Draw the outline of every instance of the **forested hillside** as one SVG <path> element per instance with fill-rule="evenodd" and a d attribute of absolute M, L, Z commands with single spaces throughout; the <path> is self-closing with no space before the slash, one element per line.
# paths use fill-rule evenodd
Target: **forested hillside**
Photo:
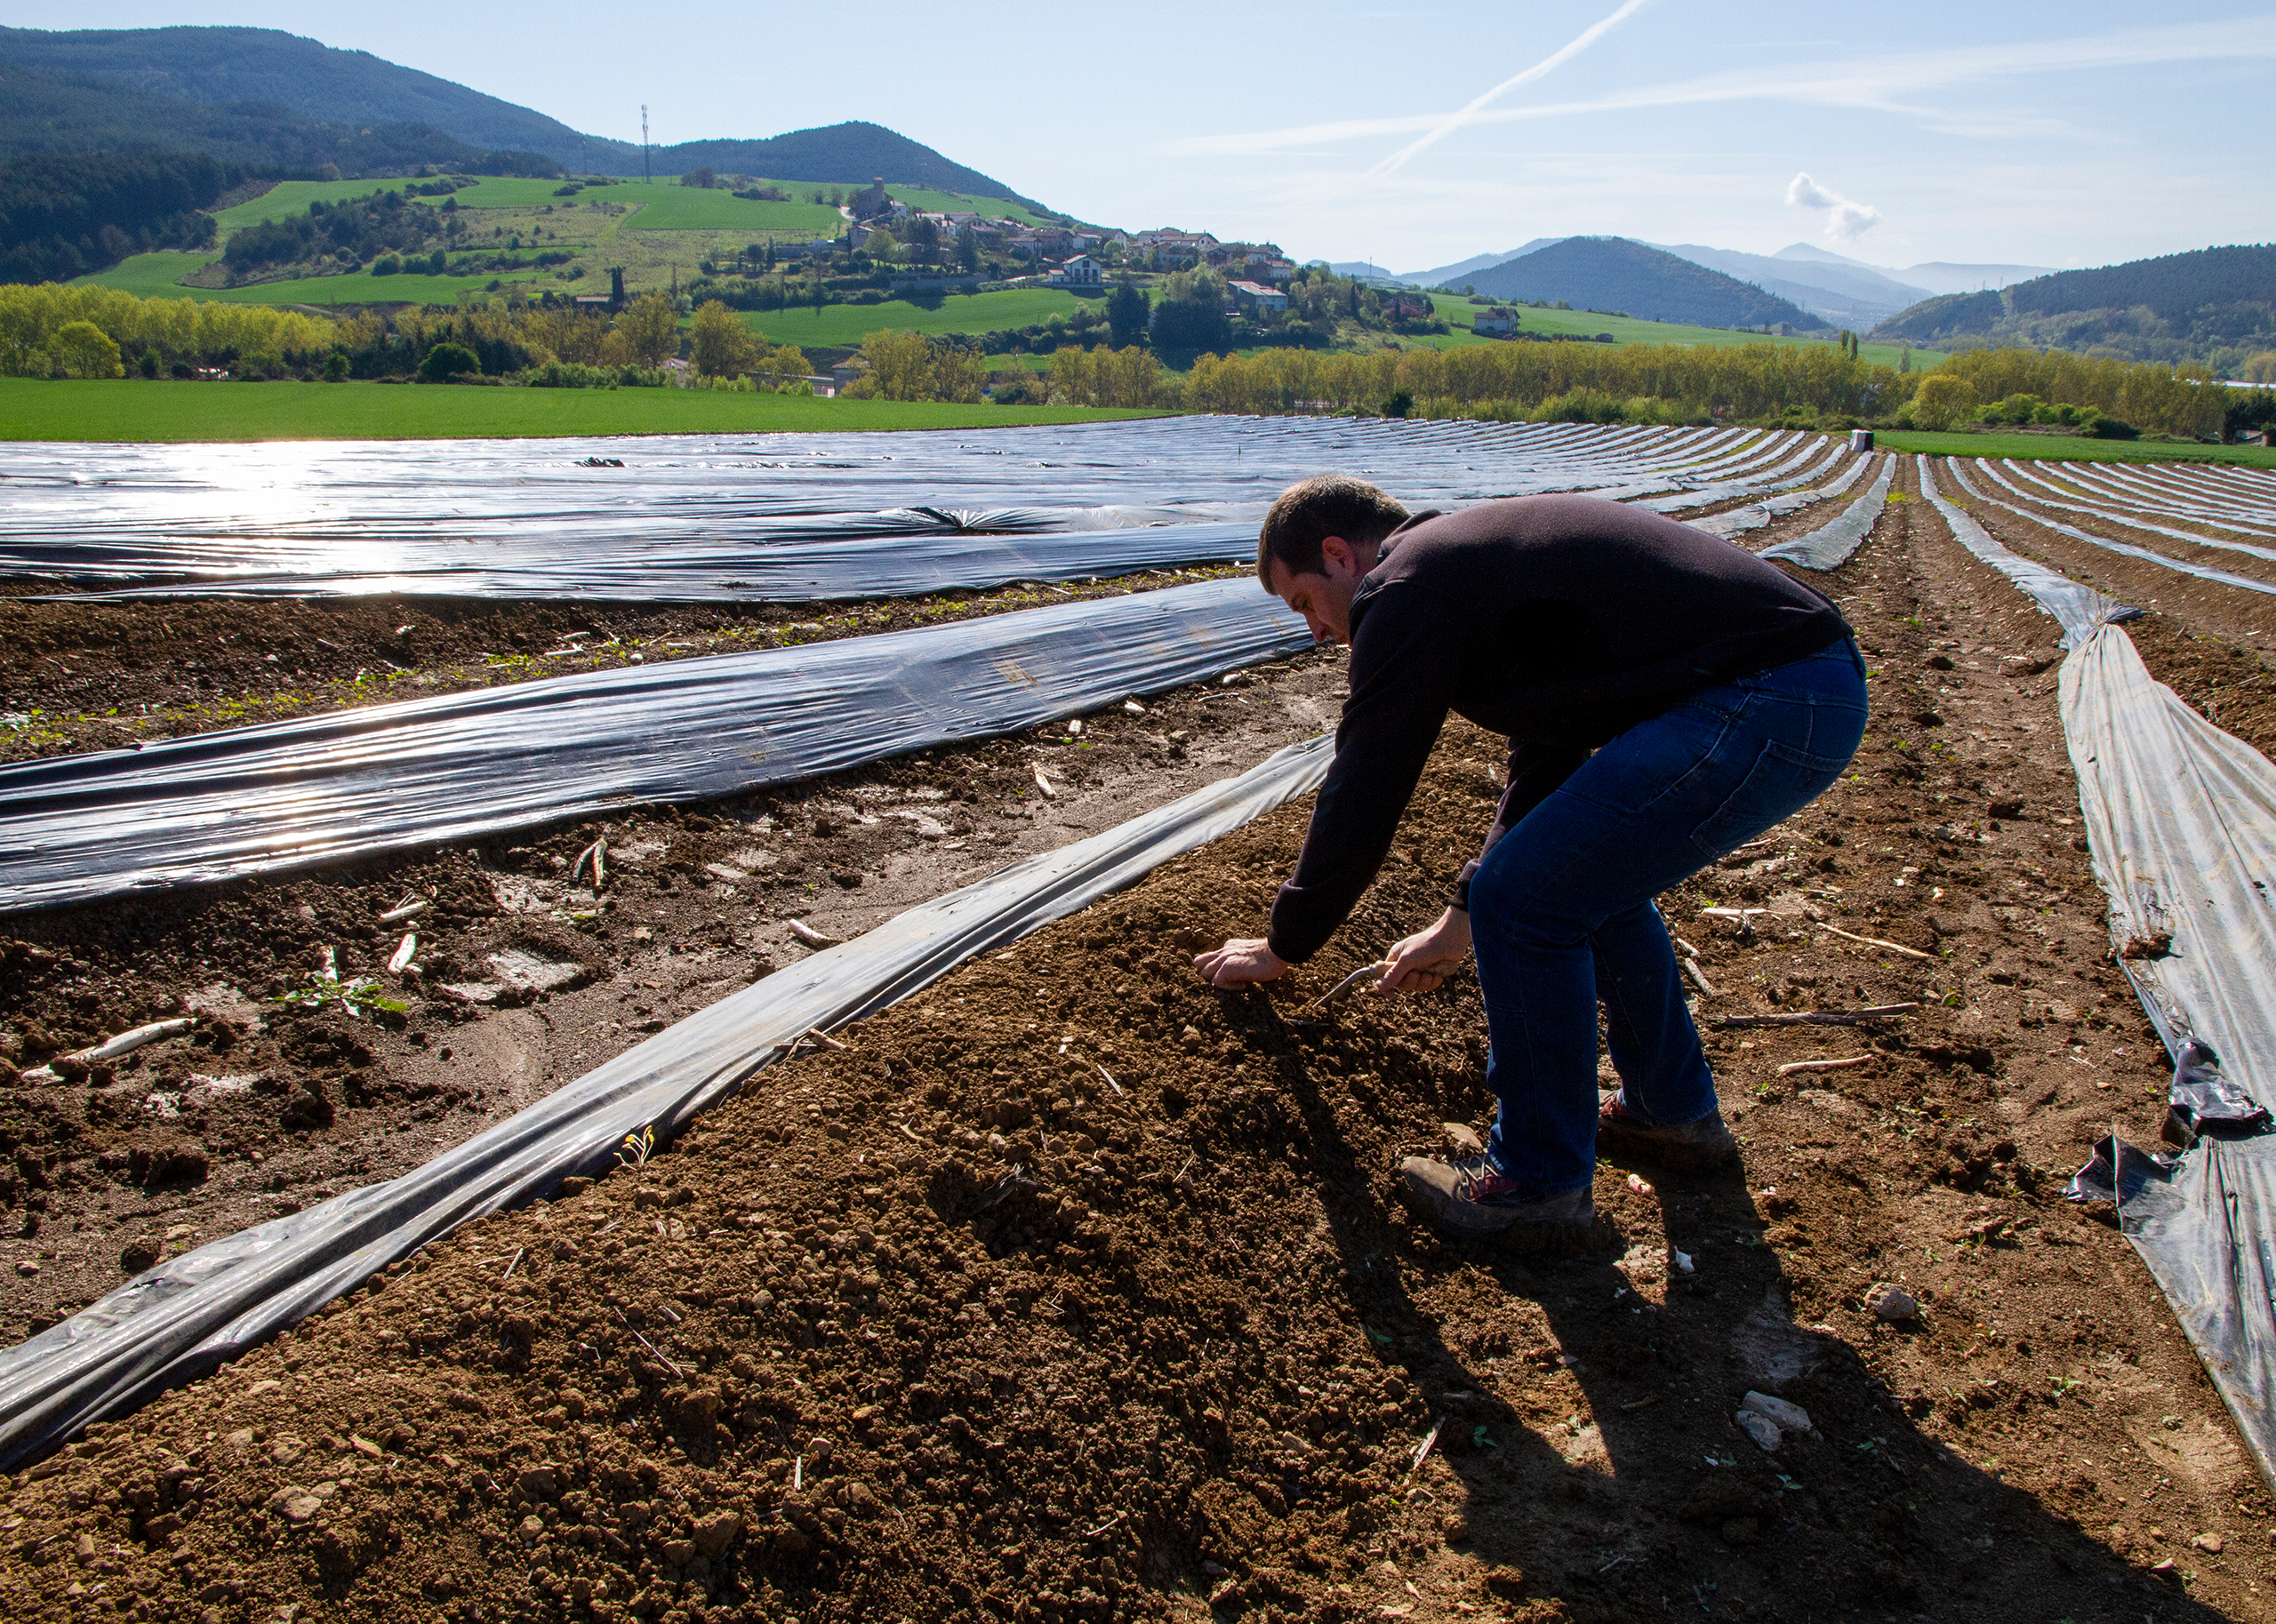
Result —
<path fill-rule="evenodd" d="M 1821 329 L 1827 324 L 1791 302 L 1693 261 L 1623 238 L 1573 237 L 1463 278 L 1478 293 L 1521 301 L 1567 301 L 1578 308 L 1623 314 L 1644 319 L 1723 327 L 1759 327 L 1783 323 L 1804 331 Z"/>
<path fill-rule="evenodd" d="M 1997 292 L 1954 295 L 1923 301 L 1880 324 L 1875 337 L 1948 344 L 1973 340 L 2071 350 L 2137 360 L 2208 360 L 2219 370 L 2229 371 L 2244 354 L 2276 348 L 2276 244 L 2220 246 L 2093 269 L 2054 273 Z"/>
<path fill-rule="evenodd" d="M 554 173 L 558 165 L 535 154 L 485 151 L 421 124 L 344 124 L 312 118 L 272 104 L 207 105 L 121 83 L 86 76 L 51 74 L 0 60 L 0 154 L 195 151 L 228 164 L 284 173 L 319 172 L 328 164 L 346 175 L 396 172 L 431 164 L 469 173 Z"/>
<path fill-rule="evenodd" d="M 422 123 L 478 151 L 515 149 L 541 152 L 559 162 L 575 162 L 579 136 L 564 124 L 536 112 L 363 52 L 331 49 L 317 42 L 270 28 L 184 27 L 152 29 L 53 31 L 0 28 L 0 60 L 52 73 L 75 75 L 217 108 L 260 103 L 317 120 L 355 126 Z"/>
<path fill-rule="evenodd" d="M 115 263 L 129 254 L 160 248 L 193 249 L 212 244 L 216 225 L 205 210 L 239 177 L 237 172 L 204 155 L 41 156 L 19 158 L 0 171 L 0 283 L 62 281 Z"/>

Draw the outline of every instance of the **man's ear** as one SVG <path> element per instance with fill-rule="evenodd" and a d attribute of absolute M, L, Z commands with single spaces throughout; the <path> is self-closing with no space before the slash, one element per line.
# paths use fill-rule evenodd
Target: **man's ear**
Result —
<path fill-rule="evenodd" d="M 1347 571 L 1356 573 L 1357 554 L 1348 541 L 1339 536 L 1330 536 L 1321 540 L 1320 548 L 1324 565 L 1331 566 L 1322 572 L 1332 575 Z"/>

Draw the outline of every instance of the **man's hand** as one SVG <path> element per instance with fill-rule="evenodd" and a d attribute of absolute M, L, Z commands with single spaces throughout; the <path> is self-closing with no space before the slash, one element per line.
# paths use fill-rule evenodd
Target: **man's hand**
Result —
<path fill-rule="evenodd" d="M 1387 955 L 1388 966 L 1376 983 L 1376 992 L 1428 992 L 1440 987 L 1447 972 L 1469 953 L 1472 942 L 1469 914 L 1449 908 L 1432 926 L 1396 944 Z"/>
<path fill-rule="evenodd" d="M 1218 948 L 1198 956 L 1193 962 L 1198 973 L 1214 986 L 1222 988 L 1239 987 L 1278 979 L 1288 967 L 1270 948 L 1265 939 L 1232 939 Z"/>

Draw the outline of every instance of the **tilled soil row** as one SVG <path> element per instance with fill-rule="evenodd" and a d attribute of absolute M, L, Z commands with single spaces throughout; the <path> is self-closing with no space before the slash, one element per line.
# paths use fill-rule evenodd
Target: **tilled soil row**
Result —
<path fill-rule="evenodd" d="M 553 676 L 902 630 L 1086 598 L 1117 596 L 1242 572 L 1236 565 L 1206 565 L 1093 580 L 836 603 L 677 604 L 401 596 L 253 601 L 204 598 L 171 602 L 0 600 L 0 762 L 99 749 Z"/>
<path fill-rule="evenodd" d="M 1761 1618 L 2245 1618 L 2265 1611 L 2272 1506 L 2153 1285 L 2107 1220 L 2056 1196 L 2097 1132 L 2154 1138 L 2166 1081 L 2154 1042 L 2107 949 L 2054 710 L 2053 624 L 1906 501 L 1831 584 L 1869 650 L 1877 715 L 1852 777 L 1775 835 L 1663 900 L 1708 983 L 1703 1019 L 1911 1002 L 1918 1009 L 1873 1026 L 1734 1026 L 1707 1038 L 1744 1167 L 1711 1180 L 1605 1166 L 1599 1244 L 1583 1259 L 1537 1262 L 1441 1244 L 1394 1199 L 1395 1160 L 1483 1124 L 1483 1028 L 1475 988 L 1308 1011 L 1302 1002 L 1431 915 L 1492 811 L 1494 741 L 1450 726 L 1383 878 L 1327 952 L 1269 996 L 1214 994 L 1191 975 L 1194 948 L 1255 927 L 1301 837 L 1305 808 L 1288 808 L 844 1034 L 851 1046 L 776 1067 L 648 1164 L 460 1232 L 271 1345 L 76 1444 L 9 1485 L 0 1592 L 10 1616 L 611 1619 L 1623 1619 L 1670 1612 Z M 1750 1389 L 1799 1403 L 1812 1424 L 1765 1453 L 1733 1418 Z M 1889 1323 L 1864 1307 L 1874 1281 L 1902 1284 L 1923 1311 Z"/>
<path fill-rule="evenodd" d="M 1067 843 L 1245 767 L 1333 724 L 1343 664 L 1326 651 L 1090 716 L 1078 724 L 934 750 L 703 807 L 633 809 L 613 820 L 533 828 L 474 845 L 414 851 L 313 873 L 178 890 L 0 921 L 0 1268 L 11 1271 L 0 1334 L 15 1340 L 89 1303 L 156 1260 L 350 1188 L 405 1172 L 664 1028 L 812 950 L 790 925 L 842 939 L 1019 858 Z M 52 1084 L 16 1083 L 17 1075 L 145 1021 L 195 1014 L 196 1030 Z M 604 841 L 602 886 L 578 858 Z M 406 936 L 416 940 L 404 974 L 387 969 Z M 335 996 L 368 980 L 365 1003 Z M 323 979 L 326 949 L 340 980 Z"/>
<path fill-rule="evenodd" d="M 2205 580 L 2084 543 L 1999 508 L 1970 502 L 1962 494 L 1958 500 L 2002 544 L 2146 612 L 2127 628 L 2152 673 L 2219 726 L 2267 754 L 2276 750 L 2276 597 Z M 2258 580 L 2276 580 L 2276 566 L 2240 555 L 2198 548 L 2076 515 L 2060 515 L 2062 522 L 2157 552 Z"/>

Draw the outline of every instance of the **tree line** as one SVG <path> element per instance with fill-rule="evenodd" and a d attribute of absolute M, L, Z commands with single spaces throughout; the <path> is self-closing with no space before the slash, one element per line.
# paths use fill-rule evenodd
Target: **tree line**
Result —
<path fill-rule="evenodd" d="M 1868 421 L 1911 427 L 1914 397 L 1927 378 L 1947 379 L 1967 389 L 1966 411 L 1927 427 L 1947 427 L 1972 415 L 1976 404 L 2025 396 L 2076 408 L 2069 421 L 2090 428 L 2092 412 L 2152 431 L 2193 436 L 2218 436 L 2238 393 L 2214 387 L 2203 370 L 2010 349 L 1962 352 L 1931 372 L 1905 372 L 1863 361 L 1842 346 L 1747 344 L 1728 347 L 1536 345 L 1350 353 L 1270 348 L 1248 356 L 1201 355 L 1182 380 L 1140 348 L 1063 348 L 1052 357 L 1050 397 L 1063 404 L 1260 414 L 1374 412 L 1390 407 L 1399 415 L 1676 424 L 1737 421 L 1837 428 Z M 2063 423 L 2059 410 L 2040 420 Z"/>
<path fill-rule="evenodd" d="M 1974 420 L 2091 426 L 2106 418 L 2147 431 L 2213 438 L 2252 417 L 2260 393 L 2223 389 L 2206 370 L 2015 348 L 1964 350 L 1926 373 L 1865 363 L 1847 346 L 1753 343 L 1731 346 L 1483 345 L 1358 353 L 1274 348 L 1248 356 L 1202 354 L 1182 376 L 1154 348 L 1101 340 L 1054 351 L 1046 377 L 999 380 L 996 399 L 1046 397 L 1064 404 L 1270 415 L 1346 413 L 1676 424 L 1729 421 L 1831 428 L 1863 422 L 1936 428 Z M 803 388 L 811 366 L 795 345 L 771 343 L 719 300 L 699 305 L 684 335 L 674 303 L 661 293 L 641 293 L 613 316 L 561 302 L 419 308 L 332 320 L 259 305 L 140 298 L 114 290 L 49 284 L 0 287 L 0 372 L 16 376 L 185 375 L 196 366 L 228 366 L 244 376 L 418 377 L 436 346 L 453 343 L 474 359 L 460 374 L 504 380 L 554 367 L 553 380 L 661 380 L 662 364 L 687 351 L 694 377 L 719 387 Z M 972 338 L 879 331 L 863 340 L 864 372 L 849 392 L 897 399 L 978 400 L 989 382 L 982 347 Z M 1129 332 L 1126 312 L 1108 331 Z"/>
<path fill-rule="evenodd" d="M 2053 404 L 2088 408 L 2141 429 L 2203 438 L 2221 436 L 2234 392 L 2218 388 L 2209 369 L 2200 364 L 2138 363 L 2056 351 L 1988 347 L 1963 350 L 1950 356 L 1928 377 L 1942 377 L 1966 387 L 1966 396 L 1953 396 L 1958 416 L 1923 427 L 1943 427 L 1964 419 L 1984 404 L 2025 396 Z"/>
<path fill-rule="evenodd" d="M 117 290 L 46 284 L 0 287 L 0 374 L 28 377 L 190 376 L 197 368 L 223 368 L 249 378 L 399 379 L 436 376 L 428 358 L 441 345 L 455 346 L 471 363 L 445 369 L 449 376 L 501 380 L 550 369 L 550 382 L 663 381 L 662 364 L 681 355 L 683 338 L 674 301 L 659 292 L 639 294 L 613 316 L 564 303 L 408 307 L 390 313 L 369 309 L 335 320 L 263 305 L 143 298 Z M 716 301 L 697 309 L 686 340 L 697 378 L 773 388 L 801 386 L 812 368 L 793 345 L 771 345 Z"/>
<path fill-rule="evenodd" d="M 276 267 L 331 259 L 344 267 L 358 265 L 389 252 L 423 251 L 444 235 L 440 212 L 427 204 L 407 202 L 398 190 L 381 190 L 371 196 L 333 203 L 313 200 L 303 215 L 263 221 L 232 233 L 221 257 L 236 280 Z"/>

